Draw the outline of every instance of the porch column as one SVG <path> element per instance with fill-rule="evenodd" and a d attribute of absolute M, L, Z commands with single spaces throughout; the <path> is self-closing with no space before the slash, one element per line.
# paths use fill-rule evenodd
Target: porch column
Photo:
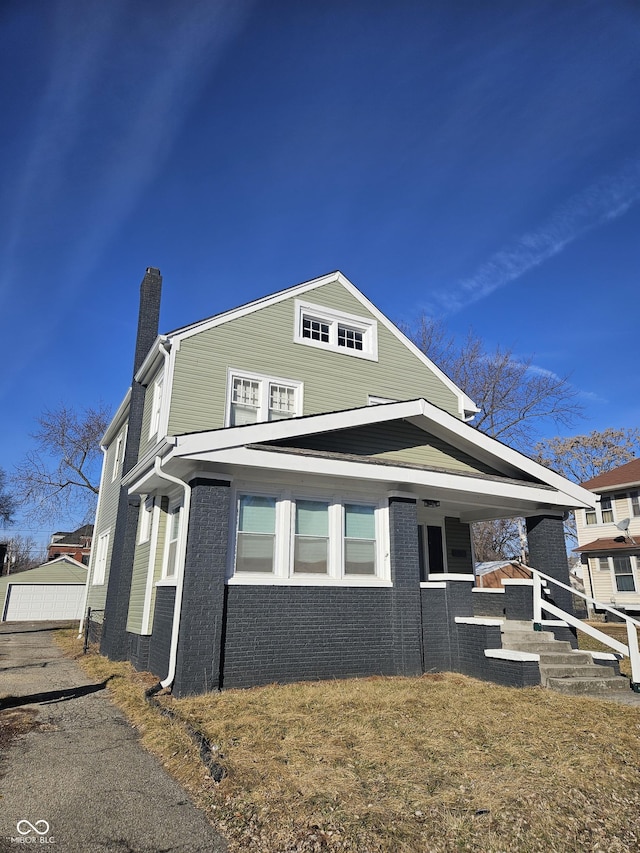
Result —
<path fill-rule="evenodd" d="M 225 576 L 227 561 L 230 501 L 229 481 L 196 478 L 189 484 L 192 490 L 188 523 L 187 542 L 176 668 L 173 693 L 178 697 L 220 689 L 225 611 Z"/>
<path fill-rule="evenodd" d="M 545 573 L 566 585 L 570 585 L 568 563 L 562 517 L 548 515 L 533 516 L 526 519 L 529 558 L 529 562 L 532 567 Z M 551 598 L 558 607 L 573 615 L 572 593 L 551 584 Z"/>
<path fill-rule="evenodd" d="M 418 675 L 422 673 L 420 578 L 418 527 L 416 500 L 402 497 L 389 497 L 390 552 L 391 576 L 393 584 L 391 600 L 391 628 L 394 668 L 397 675 Z"/>

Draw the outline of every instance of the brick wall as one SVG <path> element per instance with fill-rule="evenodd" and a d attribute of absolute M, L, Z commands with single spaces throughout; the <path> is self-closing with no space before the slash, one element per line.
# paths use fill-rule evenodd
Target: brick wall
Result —
<path fill-rule="evenodd" d="M 274 682 L 394 674 L 394 666 L 390 635 L 391 590 L 377 588 L 256 586 L 228 586 L 227 591 L 225 648 L 223 670 L 223 687 L 248 687 Z"/>
<path fill-rule="evenodd" d="M 174 586 L 159 586 L 156 590 L 156 596 L 153 623 L 153 630 L 149 645 L 148 662 L 148 669 L 162 681 L 167 675 L 168 670 L 176 590 Z"/>

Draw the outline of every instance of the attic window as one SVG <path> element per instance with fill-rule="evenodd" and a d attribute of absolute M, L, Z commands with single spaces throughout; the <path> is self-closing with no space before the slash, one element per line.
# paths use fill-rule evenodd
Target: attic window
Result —
<path fill-rule="evenodd" d="M 301 382 L 256 374 L 247 374 L 230 370 L 228 384 L 226 426 L 238 426 L 267 421 L 275 421 L 299 416 L 302 412 L 302 395 L 303 387 Z"/>
<path fill-rule="evenodd" d="M 377 322 L 371 317 L 356 316 L 320 306 L 296 300 L 294 342 L 314 347 L 370 360 L 377 361 Z"/>

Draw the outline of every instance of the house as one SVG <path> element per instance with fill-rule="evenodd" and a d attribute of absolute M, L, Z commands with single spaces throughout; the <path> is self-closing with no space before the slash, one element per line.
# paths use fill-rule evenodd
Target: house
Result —
<path fill-rule="evenodd" d="M 64 555 L 70 556 L 75 560 L 87 566 L 89 562 L 93 532 L 93 525 L 87 523 L 74 532 L 57 532 L 52 535 L 47 550 L 47 560 L 53 560 Z"/>
<path fill-rule="evenodd" d="M 576 551 L 580 553 L 584 570 L 583 577 L 586 594 L 592 598 L 636 618 L 640 617 L 640 459 L 634 459 L 629 462 L 581 484 L 596 495 L 597 505 L 576 512 L 576 522 L 578 545 Z M 604 612 L 607 619 L 612 618 L 611 614 L 595 606 L 595 612 Z"/>
<path fill-rule="evenodd" d="M 76 620 L 81 618 L 87 579 L 87 567 L 69 556 L 62 556 L 29 570 L 0 577 L 0 621 Z"/>
<path fill-rule="evenodd" d="M 161 275 L 150 267 L 142 280 L 132 383 L 102 440 L 104 460 L 85 606 L 91 609 L 91 635 L 99 638 L 103 653 L 154 673 L 179 696 L 225 687 L 245 687 L 269 682 L 379 674 L 416 674 L 433 669 L 456 669 L 507 683 L 537 683 L 530 660 L 483 658 L 487 632 L 500 644 L 499 627 L 474 619 L 472 521 L 510 516 L 526 517 L 530 563 L 568 584 L 562 517 L 570 508 L 591 509 L 594 495 L 471 426 L 477 407 L 340 272 L 331 273 L 158 336 Z"/>

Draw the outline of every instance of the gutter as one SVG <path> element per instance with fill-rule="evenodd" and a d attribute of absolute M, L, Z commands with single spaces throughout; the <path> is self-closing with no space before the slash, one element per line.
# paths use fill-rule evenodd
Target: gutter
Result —
<path fill-rule="evenodd" d="M 184 519 L 188 519 L 189 515 L 191 496 L 191 488 L 187 482 L 162 470 L 160 456 L 156 456 L 154 463 L 154 471 L 157 476 L 173 484 L 180 486 L 184 492 L 184 498 L 182 510 L 183 516 L 181 520 L 178 541 L 176 567 L 176 588 L 173 619 L 168 672 L 166 678 L 160 681 L 157 689 L 152 688 L 153 692 L 171 686 L 175 678 L 178 640 L 179 636 L 182 602 L 187 533 L 188 524 Z"/>

